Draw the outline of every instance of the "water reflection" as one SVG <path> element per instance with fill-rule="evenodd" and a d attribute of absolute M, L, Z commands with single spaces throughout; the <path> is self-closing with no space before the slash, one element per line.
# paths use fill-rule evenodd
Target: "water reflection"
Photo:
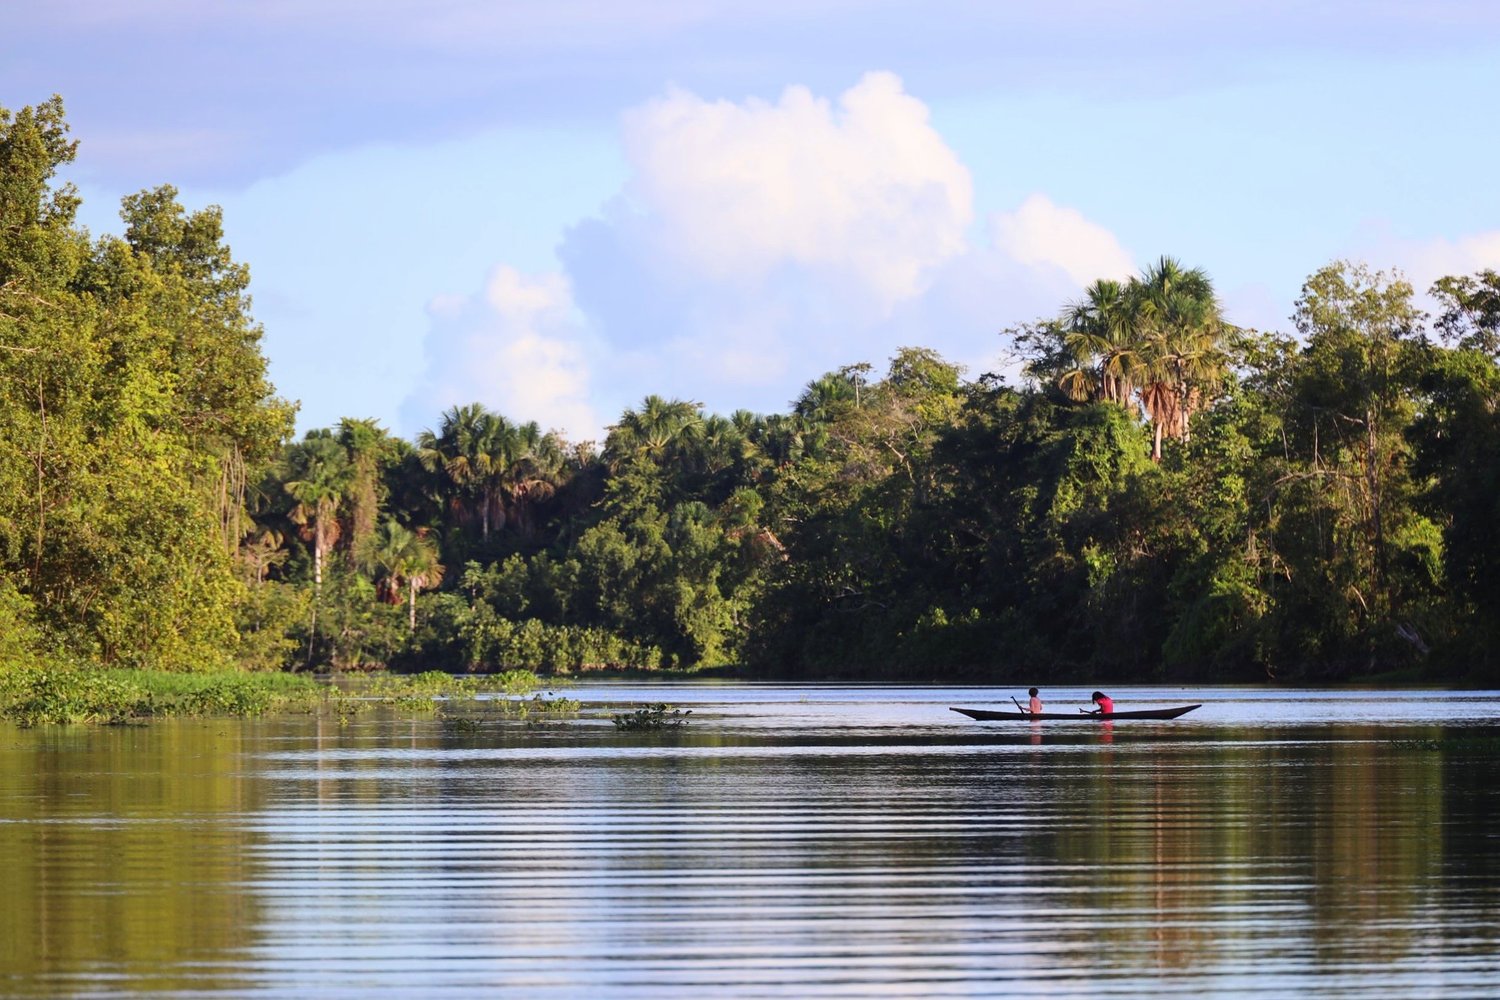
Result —
<path fill-rule="evenodd" d="M 698 693 L 693 724 L 679 734 L 618 734 L 603 715 L 538 728 L 489 721 L 459 732 L 433 719 L 180 724 L 129 730 L 0 733 L 0 850 L 11 898 L 0 912 L 5 994 L 182 993 L 474 995 L 504 989 L 526 996 L 899 995 L 1284 994 L 1303 989 L 1349 996 L 1468 996 L 1500 993 L 1500 868 L 1488 825 L 1496 806 L 1493 732 L 1459 720 L 1405 727 L 1328 720 L 1267 724 L 1253 711 L 1196 723 L 981 725 L 941 714 L 953 692 L 873 690 L 855 692 L 718 688 Z"/>
<path fill-rule="evenodd" d="M 199 990 L 234 990 L 247 984 L 233 964 L 214 966 L 212 958 L 242 946 L 265 922 L 258 896 L 229 887 L 251 885 L 255 869 L 247 848 L 254 835 L 242 820 L 264 809 L 265 785 L 227 765 L 246 742 L 256 742 L 254 726 L 173 726 L 157 728 L 6 730 L 0 740 L 0 860 L 5 872 L 5 905 L 0 907 L 0 981 L 9 995 L 33 992 L 76 993 L 85 982 L 100 986 L 120 978 L 134 991 L 165 993 L 183 985 L 177 969 L 197 956 L 210 961 L 191 977 Z"/>

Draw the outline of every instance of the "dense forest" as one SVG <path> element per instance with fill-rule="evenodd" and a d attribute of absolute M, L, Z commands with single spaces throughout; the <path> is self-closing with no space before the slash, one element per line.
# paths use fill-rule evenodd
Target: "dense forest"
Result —
<path fill-rule="evenodd" d="M 695 402 L 649 396 L 619 416 L 603 442 L 573 442 L 478 402 L 447 410 L 411 442 L 355 416 L 292 440 L 295 407 L 274 394 L 250 308 L 248 267 L 231 256 L 218 208 L 186 209 L 168 185 L 123 199 L 123 235 L 95 237 L 76 223 L 77 193 L 57 176 L 75 154 L 60 99 L 0 115 L 0 669 L 39 662 L 173 670 L 723 668 L 787 677 L 1184 680 L 1495 679 L 1500 662 L 1500 276 L 1491 271 L 1439 280 L 1428 316 L 1402 277 L 1339 261 L 1308 277 L 1294 310 L 1295 334 L 1238 329 L 1224 317 L 1208 274 L 1164 257 L 1127 282 L 1097 281 L 1056 315 L 1000 334 L 995 351 L 1019 358 L 1021 377 L 965 372 L 924 347 L 903 348 L 880 369 L 862 360 L 812 379 L 784 413 L 714 415 Z"/>

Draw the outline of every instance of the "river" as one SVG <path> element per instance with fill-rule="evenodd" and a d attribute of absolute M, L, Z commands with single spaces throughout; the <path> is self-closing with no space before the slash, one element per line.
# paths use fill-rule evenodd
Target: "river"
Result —
<path fill-rule="evenodd" d="M 528 723 L 481 713 L 464 719 L 376 715 L 169 721 L 139 727 L 0 729 L 0 993 L 10 996 L 371 996 L 664 997 L 957 996 L 1492 997 L 1500 995 L 1500 692 L 1126 688 L 1111 691 L 1119 710 L 1203 702 L 1175 722 L 970 722 L 948 706 L 1008 707 L 1012 689 L 877 686 L 583 683 L 564 692 L 584 705 L 577 718 Z M 693 712 L 682 729 L 618 732 L 609 713 L 658 700 Z M 1049 711 L 1088 705 L 1086 689 L 1045 689 Z"/>

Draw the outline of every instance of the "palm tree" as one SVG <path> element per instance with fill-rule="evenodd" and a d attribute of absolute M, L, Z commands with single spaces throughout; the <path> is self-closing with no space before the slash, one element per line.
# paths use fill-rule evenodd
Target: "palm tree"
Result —
<path fill-rule="evenodd" d="M 1144 369 L 1140 391 L 1141 404 L 1153 426 L 1153 461 L 1160 461 L 1163 437 L 1188 440 L 1191 418 L 1204 404 L 1206 398 L 1223 375 L 1226 362 L 1220 346 L 1226 326 L 1210 280 L 1202 269 L 1185 269 L 1173 258 L 1163 257 L 1131 285 L 1130 296 L 1134 327 L 1141 338 L 1140 350 Z"/>
<path fill-rule="evenodd" d="M 704 420 L 697 438 L 695 452 L 695 464 L 707 475 L 714 476 L 747 460 L 750 456 L 750 447 L 745 435 L 733 420 L 717 415 L 711 415 Z"/>
<path fill-rule="evenodd" d="M 380 463 L 390 451 L 391 443 L 387 434 L 374 419 L 343 418 L 339 424 L 338 439 L 348 453 L 351 468 L 348 496 L 350 508 L 350 536 L 348 541 L 351 558 L 374 529 L 381 501 L 379 485 Z"/>
<path fill-rule="evenodd" d="M 1222 379 L 1227 362 L 1220 346 L 1226 327 L 1209 278 L 1202 269 L 1185 269 L 1177 260 L 1165 256 L 1126 284 L 1108 280 L 1094 281 L 1083 299 L 1068 306 L 1060 320 L 1063 363 L 1056 384 L 1075 400 L 1106 400 L 1129 409 L 1136 403 L 1153 430 L 1152 459 L 1160 462 L 1164 438 L 1188 440 L 1192 416 L 1203 406 L 1217 383 Z"/>
<path fill-rule="evenodd" d="M 764 418 L 756 443 L 762 452 L 778 467 L 784 467 L 795 463 L 808 454 L 816 455 L 822 452 L 829 436 L 825 425 L 806 421 L 794 414 L 774 414 Z"/>
<path fill-rule="evenodd" d="M 1099 398 L 1129 409 L 1134 389 L 1133 379 L 1141 365 L 1138 341 L 1128 287 L 1116 281 L 1100 279 L 1088 287 L 1084 299 L 1069 306 L 1064 315 L 1064 343 L 1078 366 L 1063 373 L 1058 383 L 1075 399 Z"/>
<path fill-rule="evenodd" d="M 654 394 L 646 397 L 638 410 L 626 410 L 610 431 L 605 444 L 605 459 L 614 469 L 630 455 L 642 455 L 659 464 L 664 461 L 676 446 L 695 433 L 703 418 L 700 409 L 701 404 L 680 400 L 666 400 Z"/>
<path fill-rule="evenodd" d="M 445 570 L 440 564 L 436 546 L 424 533 L 411 531 L 390 518 L 385 518 L 361 548 L 359 555 L 362 566 L 376 578 L 382 594 L 393 603 L 400 603 L 402 589 L 406 591 L 410 631 L 415 632 L 415 597 L 418 592 L 439 585 Z"/>
<path fill-rule="evenodd" d="M 290 515 L 293 522 L 304 527 L 304 535 L 312 542 L 314 561 L 314 581 L 315 597 L 320 596 L 325 556 L 339 537 L 338 512 L 345 499 L 352 474 L 345 448 L 326 429 L 308 432 L 302 443 L 289 447 L 286 457 L 288 472 L 284 485 L 285 492 L 297 502 Z"/>
<path fill-rule="evenodd" d="M 503 433 L 497 434 L 491 454 L 490 481 L 502 518 L 512 519 L 521 535 L 529 535 L 534 527 L 533 511 L 537 505 L 554 495 L 566 465 L 566 456 L 556 434 L 542 432 L 538 423 L 532 421 L 521 425 L 506 424 Z"/>
<path fill-rule="evenodd" d="M 453 407 L 443 413 L 438 434 L 424 429 L 417 437 L 417 458 L 427 471 L 440 474 L 452 490 L 447 503 L 461 521 L 478 513 L 482 526 L 482 537 L 487 538 L 489 533 L 490 496 L 486 490 L 495 438 L 504 431 L 496 422 L 504 419 L 491 414 L 479 403 Z"/>
<path fill-rule="evenodd" d="M 855 407 L 856 385 L 852 378 L 842 372 L 826 374 L 808 384 L 799 398 L 792 403 L 793 411 L 796 415 L 810 421 L 830 422 L 847 410 Z"/>
<path fill-rule="evenodd" d="M 264 583 L 267 571 L 284 563 L 288 557 L 288 553 L 283 547 L 284 539 L 281 533 L 265 525 L 256 525 L 246 538 L 242 540 L 239 550 L 239 558 L 244 565 L 251 570 L 256 586 Z"/>

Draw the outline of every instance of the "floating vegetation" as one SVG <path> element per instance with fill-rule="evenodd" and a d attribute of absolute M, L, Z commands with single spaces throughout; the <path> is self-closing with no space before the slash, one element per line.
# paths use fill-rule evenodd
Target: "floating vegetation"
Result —
<path fill-rule="evenodd" d="M 581 704 L 576 700 L 563 697 L 546 698 L 539 693 L 528 700 L 518 700 L 507 703 L 515 713 L 524 718 L 533 715 L 556 715 L 577 713 Z"/>
<path fill-rule="evenodd" d="M 1500 754 L 1500 735 L 1488 735 L 1486 736 L 1454 736 L 1438 738 L 1406 739 L 1394 740 L 1393 744 L 1397 749 L 1433 752 L 1490 754 Z"/>
<path fill-rule="evenodd" d="M 435 715 L 456 731 L 469 731 L 478 724 L 471 716 L 498 715 L 523 719 L 571 714 L 579 710 L 579 701 L 536 691 L 543 680 L 530 670 L 521 669 L 488 676 L 454 675 L 439 671 L 430 671 L 414 675 L 378 675 L 355 683 L 349 690 L 337 689 L 330 695 L 329 704 L 343 722 L 355 712 L 383 709 L 405 715 Z"/>
<path fill-rule="evenodd" d="M 217 672 L 203 674 L 91 669 L 71 666 L 48 665 L 23 667 L 0 672 L 0 717 L 26 727 L 47 724 L 91 723 L 122 724 L 158 717 L 227 715 L 250 717 L 273 711 L 313 710 L 323 699 L 325 687 L 309 676 L 274 673 Z"/>
<path fill-rule="evenodd" d="M 676 709 L 663 703 L 657 704 L 635 710 L 631 713 L 618 713 L 612 715 L 612 721 L 619 730 L 657 730 L 681 727 L 687 723 L 691 710 Z"/>
<path fill-rule="evenodd" d="M 526 719 L 577 713 L 577 700 L 541 694 L 542 679 L 530 670 L 513 670 L 490 676 L 455 675 L 436 670 L 413 675 L 378 675 L 336 679 L 332 682 L 306 674 L 241 672 L 179 673 L 137 670 L 110 670 L 51 663 L 0 671 L 0 718 L 27 727 L 49 724 L 128 724 L 169 717 L 200 716 L 253 717 L 275 712 L 315 713 L 336 719 L 343 726 L 356 716 L 378 710 L 409 716 L 435 716 L 448 719 L 470 714 L 495 714 Z"/>

